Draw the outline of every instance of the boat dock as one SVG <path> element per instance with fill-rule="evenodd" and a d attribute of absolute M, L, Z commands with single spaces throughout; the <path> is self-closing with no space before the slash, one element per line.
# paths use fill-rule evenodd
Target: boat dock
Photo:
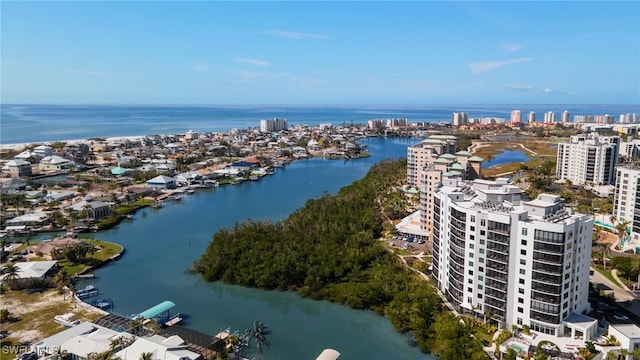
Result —
<path fill-rule="evenodd" d="M 76 291 L 75 293 L 78 298 L 83 299 L 88 297 L 97 296 L 98 294 L 98 289 L 91 285 L 89 285 L 84 288 Z"/>
<path fill-rule="evenodd" d="M 170 318 L 164 325 L 168 327 L 175 325 L 181 322 L 183 319 L 180 315 L 180 313 L 178 313 Z"/>

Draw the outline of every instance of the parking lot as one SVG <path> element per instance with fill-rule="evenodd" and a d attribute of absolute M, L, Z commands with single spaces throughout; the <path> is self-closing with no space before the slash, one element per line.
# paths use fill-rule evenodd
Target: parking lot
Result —
<path fill-rule="evenodd" d="M 409 241 L 410 239 L 405 240 L 405 237 L 393 236 L 395 237 L 385 239 L 388 245 L 394 247 L 401 249 L 407 250 L 414 254 L 417 254 L 431 252 L 432 245 L 430 241 L 421 242 Z"/>

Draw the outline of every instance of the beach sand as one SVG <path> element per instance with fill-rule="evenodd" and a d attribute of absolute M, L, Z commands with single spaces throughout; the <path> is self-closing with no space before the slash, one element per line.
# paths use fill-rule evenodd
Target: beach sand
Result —
<path fill-rule="evenodd" d="M 0 151 L 12 150 L 15 151 L 20 151 L 26 147 L 34 144 L 45 145 L 50 145 L 54 143 L 65 143 L 71 145 L 83 143 L 88 143 L 92 141 L 88 139 L 72 139 L 70 140 L 61 140 L 38 142 L 25 143 L 5 144 L 0 144 Z M 137 135 L 133 136 L 129 136 L 109 137 L 105 138 L 106 142 L 116 142 L 124 140 L 128 140 L 135 141 L 141 139 L 145 137 L 144 135 Z"/>

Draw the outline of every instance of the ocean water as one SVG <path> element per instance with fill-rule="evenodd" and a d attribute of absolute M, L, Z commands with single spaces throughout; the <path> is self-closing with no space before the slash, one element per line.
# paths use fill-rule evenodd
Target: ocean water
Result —
<path fill-rule="evenodd" d="M 617 116 L 623 113 L 640 113 L 640 105 L 521 105 L 517 104 L 495 105 L 462 104 L 458 105 L 353 105 L 347 106 L 315 105 L 303 106 L 299 105 L 203 106 L 62 105 L 24 105 L 2 104 L 0 108 L 0 143 L 7 144 L 82 139 L 96 137 L 131 136 L 155 134 L 179 134 L 191 130 L 202 132 L 228 131 L 234 128 L 242 129 L 258 127 L 261 119 L 274 118 L 286 118 L 290 125 L 301 124 L 315 125 L 320 123 L 343 124 L 363 124 L 372 119 L 407 118 L 410 122 L 451 122 L 452 112 L 467 112 L 470 117 L 499 117 L 509 119 L 511 110 L 520 109 L 525 117 L 529 111 L 535 111 L 540 119 L 546 111 L 554 111 L 558 119 L 562 111 L 567 110 L 573 115 L 611 114 Z"/>

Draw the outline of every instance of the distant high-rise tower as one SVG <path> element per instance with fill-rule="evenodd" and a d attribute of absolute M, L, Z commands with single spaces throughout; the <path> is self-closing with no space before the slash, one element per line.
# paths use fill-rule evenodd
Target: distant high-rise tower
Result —
<path fill-rule="evenodd" d="M 546 112 L 544 116 L 544 123 L 549 124 L 555 123 L 555 113 L 551 111 L 547 112 Z"/>
<path fill-rule="evenodd" d="M 567 110 L 563 111 L 561 120 L 563 124 L 564 124 L 569 122 L 570 114 Z"/>
<path fill-rule="evenodd" d="M 468 124 L 468 113 L 464 112 L 458 113 L 459 112 L 454 112 L 453 114 L 453 118 L 452 122 L 453 126 L 460 126 Z"/>
<path fill-rule="evenodd" d="M 536 121 L 536 113 L 532 111 L 531 111 L 528 116 L 528 121 L 531 125 L 531 123 L 535 123 Z"/>
<path fill-rule="evenodd" d="M 521 121 L 521 116 L 522 114 L 520 110 L 513 110 L 511 113 L 511 122 L 514 123 L 520 123 Z"/>

